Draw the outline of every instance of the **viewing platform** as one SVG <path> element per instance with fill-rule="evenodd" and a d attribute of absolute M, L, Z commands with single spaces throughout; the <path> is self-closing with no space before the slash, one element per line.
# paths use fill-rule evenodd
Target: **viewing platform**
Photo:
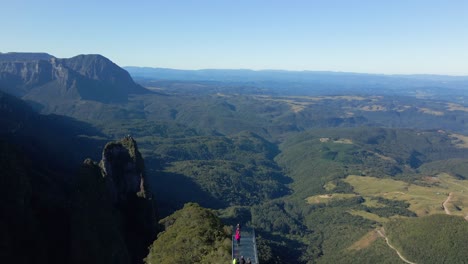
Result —
<path fill-rule="evenodd" d="M 242 227 L 241 230 L 241 236 L 240 243 L 238 246 L 235 237 L 235 230 L 233 231 L 232 240 L 232 259 L 236 258 L 239 260 L 242 255 L 246 261 L 249 257 L 252 264 L 259 264 L 258 259 L 256 241 L 254 228 Z"/>

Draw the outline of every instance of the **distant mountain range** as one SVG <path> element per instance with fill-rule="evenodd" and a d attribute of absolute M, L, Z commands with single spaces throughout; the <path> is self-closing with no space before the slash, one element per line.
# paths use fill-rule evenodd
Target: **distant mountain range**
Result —
<path fill-rule="evenodd" d="M 200 70 L 181 70 L 161 68 L 137 67 L 124 67 L 137 82 L 147 87 L 152 87 L 158 90 L 162 87 L 170 87 L 170 91 L 187 93 L 191 92 L 198 93 L 230 93 L 247 94 L 302 96 L 339 95 L 387 95 L 407 96 L 419 98 L 445 100 L 464 104 L 467 100 L 468 76 L 422 75 L 395 75 L 373 74 L 341 72 L 313 71 L 257 70 L 247 70 L 243 69 L 235 70 L 212 69 Z M 198 89 L 201 85 L 204 89 Z"/>
<path fill-rule="evenodd" d="M 129 72 L 133 77 L 140 78 L 167 80 L 202 81 L 244 82 L 259 81 L 277 81 L 288 82 L 311 83 L 329 83 L 355 85 L 356 84 L 367 84 L 387 86 L 398 84 L 403 85 L 419 86 L 436 85 L 452 85 L 468 84 L 468 76 L 426 75 L 422 74 L 414 75 L 397 75 L 375 74 L 344 72 L 318 71 L 298 71 L 276 70 L 259 70 L 237 69 L 213 69 L 191 70 L 183 70 L 163 68 L 140 67 L 128 66 L 123 68 Z"/>
<path fill-rule="evenodd" d="M 141 86 L 135 83 L 127 72 L 106 58 L 100 55 L 80 55 L 67 59 L 60 59 L 46 53 L 0 53 L 0 90 L 4 91 L 27 100 L 50 103 L 54 101 L 61 102 L 65 100 L 77 100 L 82 99 L 103 102 L 119 102 L 127 100 L 129 94 L 140 94 L 149 92 Z"/>

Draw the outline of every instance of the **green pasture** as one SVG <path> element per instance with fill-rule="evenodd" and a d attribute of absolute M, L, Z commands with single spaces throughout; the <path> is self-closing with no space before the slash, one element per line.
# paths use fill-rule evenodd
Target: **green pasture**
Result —
<path fill-rule="evenodd" d="M 441 173 L 434 177 L 426 177 L 424 186 L 409 183 L 397 180 L 351 175 L 343 180 L 353 186 L 354 190 L 357 194 L 362 195 L 367 200 L 373 197 L 381 197 L 386 199 L 404 201 L 410 204 L 409 209 L 414 212 L 419 216 L 434 214 L 445 214 L 443 204 L 452 192 L 450 200 L 445 204 L 451 214 L 454 215 L 464 216 L 468 215 L 468 181 L 463 180 L 459 180 L 445 173 Z"/>

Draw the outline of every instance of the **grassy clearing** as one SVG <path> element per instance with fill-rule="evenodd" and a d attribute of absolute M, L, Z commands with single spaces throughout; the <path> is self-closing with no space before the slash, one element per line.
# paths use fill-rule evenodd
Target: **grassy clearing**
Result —
<path fill-rule="evenodd" d="M 468 148 L 468 136 L 463 135 L 459 134 L 450 134 L 450 135 L 452 138 L 452 142 L 456 147 L 461 148 Z"/>
<path fill-rule="evenodd" d="M 331 100 L 336 100 L 357 101 L 362 101 L 370 98 L 372 101 L 379 100 L 383 98 L 382 96 L 373 96 L 367 97 L 348 95 L 342 95 L 338 96 L 285 96 L 280 98 L 287 98 L 290 100 L 300 100 L 302 101 L 307 100 L 312 101 Z M 264 95 L 255 96 L 258 98 L 267 99 L 274 99 L 277 97 L 268 96 Z"/>
<path fill-rule="evenodd" d="M 372 199 L 368 197 L 366 199 L 365 197 L 365 202 L 362 204 L 364 205 L 371 208 L 382 208 L 386 206 L 386 205 L 379 203 L 376 199 Z"/>
<path fill-rule="evenodd" d="M 274 97 L 270 96 L 258 96 L 255 98 L 266 101 L 279 102 L 288 104 L 291 110 L 296 113 L 300 112 L 319 101 L 326 100 L 335 100 L 356 101 L 362 101 L 367 99 L 360 96 L 316 96 L 318 97 L 312 96 L 287 96 L 279 98 Z"/>
<path fill-rule="evenodd" d="M 459 180 L 445 173 L 437 175 L 436 180 L 427 181 L 429 186 L 422 186 L 411 184 L 401 181 L 389 179 L 383 179 L 372 177 L 366 177 L 353 175 L 349 176 L 344 180 L 348 183 L 351 184 L 356 192 L 364 197 L 382 197 L 387 199 L 404 201 L 410 204 L 409 210 L 413 211 L 419 216 L 434 214 L 445 214 L 442 204 L 452 192 L 452 199 L 446 204 L 452 215 L 464 216 L 468 215 L 468 181 Z"/>
<path fill-rule="evenodd" d="M 297 113 L 302 111 L 314 103 L 315 102 L 310 102 L 313 101 L 318 101 L 316 100 L 311 100 L 308 98 L 305 99 L 310 101 L 297 101 L 296 99 L 287 97 L 283 98 L 276 98 L 268 96 L 259 96 L 255 98 L 265 101 L 278 102 L 287 104 L 293 112 Z"/>
<path fill-rule="evenodd" d="M 418 111 L 426 114 L 429 114 L 437 116 L 443 116 L 444 114 L 444 112 L 434 110 L 427 108 L 418 108 Z"/>
<path fill-rule="evenodd" d="M 363 218 L 378 222 L 379 223 L 384 223 L 389 221 L 389 219 L 384 217 L 381 217 L 375 214 L 368 212 L 360 210 L 349 210 L 348 212 L 353 215 L 355 215 L 363 217 Z"/>
<path fill-rule="evenodd" d="M 340 139 L 333 141 L 333 143 L 344 144 L 353 144 L 353 141 L 350 139 L 340 138 L 342 139 Z"/>
<path fill-rule="evenodd" d="M 332 139 L 328 138 L 319 138 L 320 142 L 324 143 L 331 142 L 338 144 L 353 144 L 353 141 L 351 139 L 341 138 L 333 141 L 329 141 Z"/>
<path fill-rule="evenodd" d="M 332 182 L 329 182 L 324 185 L 324 189 L 327 191 L 330 191 L 336 188 L 337 185 L 336 184 Z"/>
<path fill-rule="evenodd" d="M 333 201 L 342 200 L 355 197 L 359 195 L 353 194 L 349 194 L 335 193 L 333 194 L 317 195 L 306 198 L 307 203 L 310 204 L 328 203 Z"/>
<path fill-rule="evenodd" d="M 349 250 L 361 250 L 366 248 L 370 246 L 379 236 L 376 230 L 372 230 L 365 235 L 359 240 L 352 244 L 348 249 Z"/>
<path fill-rule="evenodd" d="M 372 112 L 379 111 L 385 111 L 389 110 L 384 106 L 380 105 L 368 105 L 370 106 L 365 106 L 360 108 L 361 110 L 366 111 Z"/>
<path fill-rule="evenodd" d="M 453 103 L 447 103 L 447 107 L 449 111 L 463 111 L 468 112 L 468 107 L 465 107 L 461 105 Z"/>

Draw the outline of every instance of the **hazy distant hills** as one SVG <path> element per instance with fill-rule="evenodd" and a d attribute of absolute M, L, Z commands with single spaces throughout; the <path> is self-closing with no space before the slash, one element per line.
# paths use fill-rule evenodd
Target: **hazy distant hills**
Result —
<path fill-rule="evenodd" d="M 25 99 L 42 103 L 46 105 L 63 102 L 63 100 L 92 100 L 102 102 L 119 102 L 127 100 L 129 94 L 141 94 L 149 91 L 135 83 L 127 72 L 106 58 L 100 55 L 80 55 L 67 59 L 59 59 L 45 53 L 4 53 L 0 55 L 0 90 L 7 92 Z"/>
<path fill-rule="evenodd" d="M 457 88 L 461 88 L 460 84 L 468 84 L 468 76 L 454 76 L 422 74 L 414 75 L 397 75 L 375 74 L 344 72 L 318 71 L 298 71 L 276 70 L 259 70 L 237 69 L 213 69 L 191 70 L 181 70 L 175 69 L 127 66 L 123 68 L 129 72 L 133 77 L 140 78 L 167 80 L 196 81 L 209 81 L 240 82 L 263 81 L 277 81 L 302 83 L 329 83 L 355 85 L 367 85 L 386 86 L 398 84 L 418 87 L 432 85 L 436 85 L 451 86 L 457 84 Z"/>

